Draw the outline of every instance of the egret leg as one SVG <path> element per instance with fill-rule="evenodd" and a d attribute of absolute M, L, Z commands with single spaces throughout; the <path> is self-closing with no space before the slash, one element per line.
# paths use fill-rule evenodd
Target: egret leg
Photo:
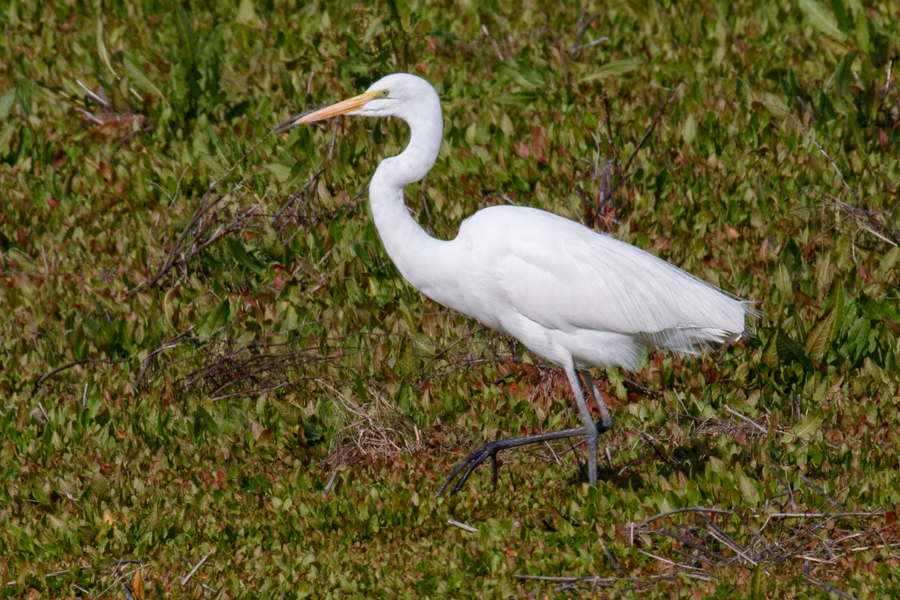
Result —
<path fill-rule="evenodd" d="M 583 421 L 585 434 L 584 435 L 587 449 L 588 469 L 588 475 L 589 483 L 593 486 L 597 486 L 597 471 L 598 439 L 599 435 L 584 397 L 582 384 L 578 377 L 578 372 L 573 368 L 567 368 L 566 370 L 577 405 Z M 583 375 L 587 371 L 581 371 Z"/>
<path fill-rule="evenodd" d="M 585 381 L 590 392 L 594 399 L 596 405 L 601 414 L 601 418 L 595 426 L 599 435 L 611 429 L 614 423 L 612 415 L 605 402 L 602 395 L 588 370 L 584 369 L 579 371 Z"/>
<path fill-rule="evenodd" d="M 461 477 L 452 488 L 451 495 L 458 493 L 473 471 L 490 458 L 492 469 L 492 484 L 495 489 L 497 485 L 497 452 L 506 449 L 574 437 L 585 437 L 588 450 L 588 477 L 591 485 L 597 486 L 598 436 L 613 427 L 613 419 L 594 381 L 587 370 L 576 371 L 573 367 L 566 370 L 584 426 L 560 431 L 491 442 L 469 454 L 448 477 L 435 496 L 441 495 L 450 485 L 456 477 L 462 473 Z M 592 396 L 601 414 L 600 420 L 594 424 L 585 400 L 585 395 Z M 578 372 L 584 377 L 585 385 L 578 379 Z"/>

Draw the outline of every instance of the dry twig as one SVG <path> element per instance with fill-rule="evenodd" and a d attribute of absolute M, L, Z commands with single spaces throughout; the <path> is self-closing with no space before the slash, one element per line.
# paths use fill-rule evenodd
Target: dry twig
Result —
<path fill-rule="evenodd" d="M 42 386 L 48 379 L 65 370 L 78 366 L 88 364 L 116 364 L 122 362 L 122 359 L 83 359 L 68 363 L 43 374 L 36 381 L 31 396 L 34 397 Z"/>

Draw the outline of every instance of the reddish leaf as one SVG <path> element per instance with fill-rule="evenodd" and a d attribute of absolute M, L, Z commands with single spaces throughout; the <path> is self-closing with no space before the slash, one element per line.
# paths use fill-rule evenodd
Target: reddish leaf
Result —
<path fill-rule="evenodd" d="M 528 147 L 524 142 L 521 141 L 516 143 L 516 151 L 517 155 L 524 159 L 529 158 L 531 153 Z"/>
<path fill-rule="evenodd" d="M 545 129 L 541 126 L 535 126 L 532 131 L 532 150 L 537 161 L 542 164 L 547 164 L 548 146 Z"/>

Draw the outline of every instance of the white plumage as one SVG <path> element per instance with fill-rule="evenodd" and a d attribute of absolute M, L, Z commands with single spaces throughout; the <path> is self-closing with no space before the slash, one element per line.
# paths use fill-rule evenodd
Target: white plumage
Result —
<path fill-rule="evenodd" d="M 747 302 L 730 297 L 713 286 L 640 249 L 556 215 L 536 209 L 503 205 L 483 209 L 462 222 L 457 238 L 449 241 L 434 239 L 411 218 L 403 199 L 403 186 L 422 179 L 436 162 L 442 138 L 442 114 L 438 95 L 429 83 L 409 74 L 394 74 L 377 81 L 366 93 L 291 121 L 288 127 L 342 114 L 400 117 L 410 125 L 410 142 L 402 154 L 383 160 L 372 177 L 369 192 L 374 221 L 387 252 L 405 278 L 428 297 L 518 339 L 535 354 L 566 369 L 585 427 L 492 443 L 470 454 L 440 489 L 439 495 L 463 468 L 467 469 L 453 491 L 457 491 L 477 465 L 492 458 L 496 483 L 496 453 L 501 449 L 565 437 L 584 436 L 588 446 L 588 474 L 591 484 L 596 484 L 597 435 L 612 427 L 612 418 L 587 369 L 593 366 L 617 366 L 634 370 L 645 347 L 657 346 L 680 353 L 691 353 L 708 345 L 734 342 L 743 333 L 746 315 L 753 313 Z M 584 390 L 594 397 L 602 416 L 595 427 L 584 399 Z"/>

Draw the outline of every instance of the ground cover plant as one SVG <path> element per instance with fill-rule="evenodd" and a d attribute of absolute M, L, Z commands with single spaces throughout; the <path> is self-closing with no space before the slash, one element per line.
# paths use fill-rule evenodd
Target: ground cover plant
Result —
<path fill-rule="evenodd" d="M 778 597 L 882 598 L 900 595 L 898 416 L 900 241 L 900 92 L 897 2 L 697 2 L 523 3 L 184 2 L 77 3 L 13 0 L 0 9 L 0 344 L 0 597 Z M 459 496 L 432 498 L 443 479 L 468 450 L 491 439 L 577 425 L 564 375 L 509 340 L 425 299 L 401 279 L 381 246 L 366 209 L 365 183 L 379 161 L 406 144 L 402 123 L 347 118 L 272 136 L 281 120 L 356 93 L 395 70 L 417 73 L 434 83 L 444 102 L 445 140 L 439 162 L 424 182 L 407 188 L 407 202 L 421 224 L 438 237 L 451 238 L 464 217 L 487 205 L 510 202 L 550 210 L 649 250 L 730 292 L 759 302 L 754 336 L 725 351 L 687 359 L 651 351 L 638 373 L 596 372 L 618 423 L 601 441 L 601 484 L 591 489 L 581 475 L 582 449 L 564 444 L 504 455 L 498 491 L 491 493 L 488 469 L 475 473 Z"/>

